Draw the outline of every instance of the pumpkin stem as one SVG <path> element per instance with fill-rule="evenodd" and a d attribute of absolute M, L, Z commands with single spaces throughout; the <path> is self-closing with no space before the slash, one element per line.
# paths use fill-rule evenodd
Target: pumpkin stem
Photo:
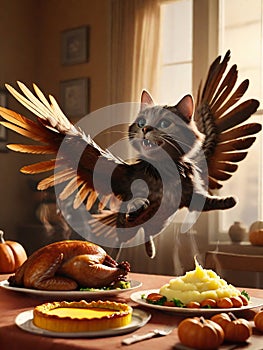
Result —
<path fill-rule="evenodd" d="M 200 322 L 203 324 L 205 324 L 205 320 L 203 316 L 200 317 Z"/>
<path fill-rule="evenodd" d="M 237 320 L 237 317 L 231 312 L 228 313 L 228 314 L 232 321 L 233 320 Z"/>
<path fill-rule="evenodd" d="M 5 243 L 4 237 L 4 233 L 1 229 L 0 231 L 0 243 Z"/>

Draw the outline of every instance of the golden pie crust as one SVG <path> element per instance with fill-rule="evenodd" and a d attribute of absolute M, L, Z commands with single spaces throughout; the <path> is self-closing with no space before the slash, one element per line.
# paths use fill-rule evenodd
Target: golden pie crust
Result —
<path fill-rule="evenodd" d="M 46 303 L 35 307 L 33 313 L 33 321 L 34 325 L 40 328 L 56 332 L 67 332 L 67 333 L 99 331 L 109 329 L 116 328 L 128 325 L 131 321 L 132 317 L 132 308 L 126 304 L 108 301 L 97 301 L 87 302 L 83 300 L 78 302 L 68 302 L 64 301 L 60 302 Z"/>

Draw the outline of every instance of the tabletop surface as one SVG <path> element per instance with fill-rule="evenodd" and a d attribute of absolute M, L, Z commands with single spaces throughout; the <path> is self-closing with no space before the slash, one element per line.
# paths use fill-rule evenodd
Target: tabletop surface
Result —
<path fill-rule="evenodd" d="M 129 291 L 106 299 L 127 303 L 134 308 L 139 308 L 151 313 L 151 318 L 147 324 L 131 333 L 119 335 L 95 338 L 56 338 L 33 334 L 20 329 L 15 323 L 15 317 L 23 311 L 32 310 L 35 306 L 51 300 L 47 300 L 39 296 L 34 296 L 18 292 L 11 291 L 0 288 L 0 350 L 15 350 L 34 349 L 34 347 L 38 350 L 52 349 L 75 350 L 86 349 L 98 350 L 105 349 L 128 349 L 133 350 L 142 349 L 161 350 L 176 349 L 176 345 L 179 341 L 176 328 L 184 317 L 173 312 L 165 312 L 142 306 L 137 304 L 130 300 L 130 296 L 133 291 Z M 142 286 L 134 291 L 154 289 L 157 289 L 164 284 L 170 282 L 171 276 L 130 273 L 129 279 L 142 282 Z M 165 328 L 167 325 L 176 327 L 171 334 L 163 337 L 156 337 L 152 339 L 130 345 L 122 345 L 122 340 L 134 334 L 142 334 L 157 328 Z M 226 344 L 220 347 L 220 349 L 238 349 L 263 350 L 263 334 L 253 328 L 253 335 L 249 338 L 248 343 L 233 347 L 233 344 Z M 244 317 L 250 320 L 252 325 L 256 310 L 243 311 L 237 315 L 240 317 Z M 259 298 L 263 298 L 263 290 L 246 288 L 250 295 Z M 0 275 L 0 281 L 8 278 L 8 275 Z"/>

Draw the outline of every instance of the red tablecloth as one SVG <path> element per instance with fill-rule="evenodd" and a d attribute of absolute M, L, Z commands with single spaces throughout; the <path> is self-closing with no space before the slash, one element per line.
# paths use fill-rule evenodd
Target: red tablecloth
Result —
<path fill-rule="evenodd" d="M 143 309 L 151 312 L 152 317 L 149 322 L 143 327 L 132 333 L 110 337 L 73 339 L 59 338 L 54 338 L 32 334 L 22 330 L 16 326 L 15 321 L 16 316 L 23 311 L 31 309 L 47 300 L 21 293 L 7 291 L 0 287 L 0 350 L 15 350 L 34 349 L 38 350 L 53 349 L 73 350 L 86 349 L 98 350 L 105 349 L 126 349 L 135 350 L 139 349 L 164 350 L 173 349 L 175 344 L 179 342 L 176 327 L 171 334 L 164 337 L 158 337 L 128 346 L 120 344 L 122 340 L 133 334 L 141 334 L 152 330 L 156 328 L 161 328 L 167 325 L 177 326 L 183 317 L 179 316 L 174 313 L 168 313 L 148 308 Z M 154 275 L 130 273 L 130 279 L 143 282 L 143 286 L 136 290 L 156 289 L 170 280 L 171 276 Z M 254 329 L 253 334 L 246 345 L 235 347 L 235 349 L 249 349 L 258 350 L 263 349 L 263 333 L 261 334 Z M 129 303 L 131 306 L 143 308 L 132 302 L 129 297 L 132 292 L 126 292 L 118 296 L 115 300 Z M 246 289 L 251 296 L 263 298 L 263 290 L 255 289 Z M 251 319 L 252 321 L 255 311 L 243 311 L 241 316 Z M 233 345 L 224 345 L 219 349 L 232 349 Z M 8 276 L 4 275 L 0 275 L 0 280 L 5 280 Z"/>

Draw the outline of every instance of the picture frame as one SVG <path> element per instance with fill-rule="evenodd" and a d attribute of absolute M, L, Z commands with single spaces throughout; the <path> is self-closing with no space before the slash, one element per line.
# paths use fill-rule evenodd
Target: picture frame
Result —
<path fill-rule="evenodd" d="M 4 126 L 0 125 L 0 152 L 7 152 L 6 144 L 7 138 L 7 130 Z M 7 99 L 8 95 L 6 91 L 2 89 L 0 89 L 0 106 L 3 107 L 7 107 Z M 0 119 L 1 121 L 1 116 Z"/>
<path fill-rule="evenodd" d="M 65 115 L 73 120 L 77 118 L 82 117 L 88 113 L 89 109 L 89 78 L 78 78 L 76 79 L 66 80 L 60 82 L 60 86 L 61 104 L 63 111 Z"/>
<path fill-rule="evenodd" d="M 63 65 L 69 65 L 83 63 L 88 62 L 89 56 L 89 26 L 82 26 L 72 29 L 63 31 L 61 35 L 61 60 Z"/>

